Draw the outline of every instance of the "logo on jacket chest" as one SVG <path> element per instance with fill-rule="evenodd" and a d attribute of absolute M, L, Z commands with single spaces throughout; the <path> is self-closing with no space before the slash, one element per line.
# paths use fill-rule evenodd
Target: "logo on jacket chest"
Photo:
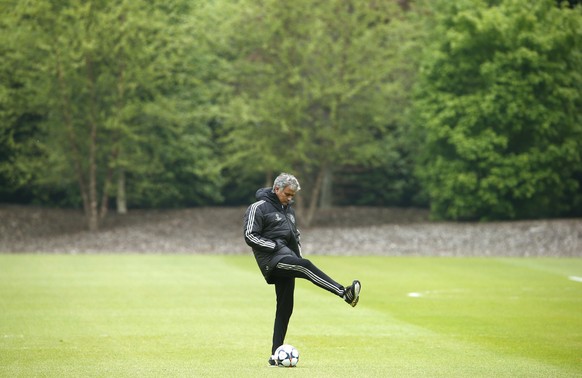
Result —
<path fill-rule="evenodd" d="M 276 213 L 275 216 L 275 220 L 278 222 L 284 219 L 279 213 Z M 287 217 L 294 225 L 295 223 L 295 218 L 292 214 L 288 214 Z"/>

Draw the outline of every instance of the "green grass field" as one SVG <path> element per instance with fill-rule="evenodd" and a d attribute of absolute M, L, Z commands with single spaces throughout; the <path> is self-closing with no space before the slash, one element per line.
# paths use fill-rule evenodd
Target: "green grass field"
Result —
<path fill-rule="evenodd" d="M 267 368 L 274 311 L 274 287 L 265 284 L 251 256 L 163 255 L 0 255 L 0 377 L 251 377 L 294 376 L 317 377 L 582 377 L 582 259 L 327 257 L 310 257 L 314 263 L 343 284 L 359 277 L 363 286 L 360 304 L 355 308 L 304 280 L 297 281 L 295 310 L 286 340 L 302 352 L 297 369 Z"/>

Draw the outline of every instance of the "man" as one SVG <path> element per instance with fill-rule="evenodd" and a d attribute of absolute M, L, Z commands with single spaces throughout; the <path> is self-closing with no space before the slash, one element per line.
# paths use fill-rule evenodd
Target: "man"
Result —
<path fill-rule="evenodd" d="M 361 286 L 360 282 L 355 279 L 351 285 L 344 287 L 328 276 L 307 259 L 302 258 L 300 242 L 300 234 L 296 226 L 295 212 L 291 206 L 294 197 L 300 189 L 299 181 L 292 175 L 282 172 L 274 181 L 273 187 L 259 189 L 256 194 L 257 201 L 248 207 L 244 216 L 244 237 L 246 242 L 252 249 L 259 268 L 268 284 L 274 284 L 277 301 L 271 352 L 270 365 L 276 365 L 276 361 L 273 357 L 275 350 L 283 344 L 293 309 L 295 278 L 303 278 L 343 299 L 353 307 L 358 303 Z"/>

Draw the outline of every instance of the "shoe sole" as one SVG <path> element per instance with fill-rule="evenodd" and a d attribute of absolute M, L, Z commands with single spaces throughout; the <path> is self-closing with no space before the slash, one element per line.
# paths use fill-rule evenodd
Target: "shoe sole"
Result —
<path fill-rule="evenodd" d="M 360 291 L 361 291 L 361 283 L 357 280 L 353 282 L 354 294 L 354 300 L 349 304 L 353 307 L 354 307 L 358 304 Z"/>

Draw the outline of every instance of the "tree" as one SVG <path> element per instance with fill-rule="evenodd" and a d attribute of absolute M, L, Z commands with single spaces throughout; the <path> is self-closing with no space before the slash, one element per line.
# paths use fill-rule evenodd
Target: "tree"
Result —
<path fill-rule="evenodd" d="M 29 70 L 19 72 L 18 80 L 31 85 L 37 103 L 44 102 L 44 145 L 47 152 L 47 166 L 43 177 L 45 181 L 69 180 L 75 177 L 90 229 L 95 231 L 107 211 L 109 198 L 113 193 L 113 177 L 118 175 L 117 193 L 120 198 L 125 198 L 124 185 L 128 174 L 137 197 L 145 195 L 167 205 L 173 200 L 191 203 L 205 199 L 217 199 L 219 171 L 216 167 L 207 121 L 200 107 L 208 101 L 208 89 L 199 90 L 205 70 L 198 70 L 205 58 L 197 56 L 197 44 L 190 32 L 189 4 L 185 1 L 156 5 L 146 0 L 113 2 L 105 1 L 86 2 L 72 1 L 20 2 L 11 8 L 5 19 L 10 19 L 12 44 L 20 46 L 20 61 L 34 60 Z M 148 186 L 147 179 L 155 180 L 156 185 Z"/>
<path fill-rule="evenodd" d="M 399 118 L 390 111 L 397 109 L 397 101 L 406 97 L 401 94 L 402 77 L 406 82 L 406 67 L 399 52 L 410 36 L 403 20 L 403 12 L 396 2 L 331 1 L 314 3 L 309 1 L 282 2 L 269 0 L 261 2 L 245 1 L 236 3 L 239 18 L 230 24 L 230 33 L 215 33 L 228 36 L 222 43 L 225 51 L 231 51 L 233 99 L 231 106 L 231 117 L 224 121 L 223 140 L 229 167 L 242 167 L 271 174 L 275 171 L 292 170 L 302 178 L 303 196 L 309 202 L 299 206 L 308 209 L 304 221 L 309 223 L 318 205 L 331 204 L 324 182 L 333 187 L 333 173 L 344 165 L 369 164 L 385 153 L 383 147 L 391 137 L 388 127 Z"/>
<path fill-rule="evenodd" d="M 30 59 L 22 59 L 22 54 L 18 40 L 22 38 L 22 30 L 15 30 L 14 20 L 8 17 L 0 17 L 0 168 L 0 198 L 20 200 L 24 198 L 29 199 L 41 193 L 32 184 L 46 156 L 44 148 L 39 142 L 42 137 L 40 124 L 44 119 L 44 115 L 38 109 L 43 107 L 41 101 L 35 101 L 34 81 L 22 73 L 33 69 L 33 63 L 40 58 L 40 54 L 29 56 Z M 0 9 L 2 15 L 8 15 L 8 4 L 4 4 Z M 27 186 L 27 190 L 20 189 Z"/>
<path fill-rule="evenodd" d="M 445 2 L 439 3 L 443 12 L 434 33 L 435 45 L 427 53 L 418 88 L 419 127 L 425 135 L 426 149 L 418 169 L 423 183 L 429 195 L 433 214 L 436 218 L 457 219 L 506 219 L 559 216 L 581 209 L 582 140 L 582 45 L 582 10 L 555 6 L 554 1 L 503 0 L 489 7 L 485 1 Z"/>

